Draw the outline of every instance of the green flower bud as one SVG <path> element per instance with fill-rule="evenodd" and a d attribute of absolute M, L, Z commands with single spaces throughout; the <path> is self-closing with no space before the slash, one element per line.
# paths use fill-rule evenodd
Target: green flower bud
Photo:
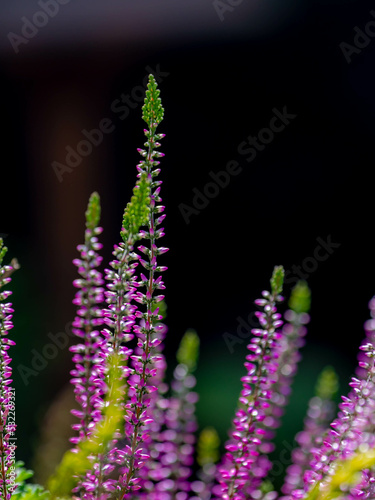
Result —
<path fill-rule="evenodd" d="M 271 280 L 270 279 L 271 288 L 273 296 L 276 296 L 282 293 L 284 277 L 285 274 L 283 266 L 275 266 L 273 272 Z"/>
<path fill-rule="evenodd" d="M 153 126 L 157 125 L 163 120 L 164 110 L 161 103 L 161 99 L 159 97 L 160 91 L 158 90 L 157 83 L 154 76 L 150 74 L 145 97 L 144 104 L 142 108 L 142 117 L 144 121 L 148 124 L 151 129 Z"/>

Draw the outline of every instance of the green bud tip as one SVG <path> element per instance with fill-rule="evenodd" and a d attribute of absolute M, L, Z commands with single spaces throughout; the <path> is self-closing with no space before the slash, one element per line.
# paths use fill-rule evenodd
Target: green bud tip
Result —
<path fill-rule="evenodd" d="M 288 304 L 290 308 L 295 312 L 299 314 L 304 313 L 308 313 L 310 309 L 311 301 L 311 291 L 306 281 L 301 280 L 293 287 L 291 294 Z"/>
<path fill-rule="evenodd" d="M 272 293 L 272 295 L 276 297 L 277 295 L 281 294 L 283 287 L 284 278 L 285 272 L 283 266 L 275 266 L 273 272 L 272 277 L 270 281 Z"/>
<path fill-rule="evenodd" d="M 101 212 L 100 197 L 97 192 L 93 192 L 90 196 L 86 213 L 86 227 L 92 230 L 98 226 L 99 224 Z"/>
<path fill-rule="evenodd" d="M 159 98 L 160 91 L 158 88 L 155 78 L 152 74 L 149 74 L 149 78 L 145 97 L 144 104 L 142 108 L 142 117 L 144 121 L 148 124 L 150 128 L 156 127 L 162 120 L 164 115 L 164 110 L 162 106 L 160 96 Z"/>
<path fill-rule="evenodd" d="M 339 386 L 339 381 L 338 376 L 333 367 L 328 366 L 323 369 L 318 378 L 315 389 L 315 393 L 319 398 L 327 400 L 332 400 L 338 392 Z"/>
<path fill-rule="evenodd" d="M 197 363 L 199 354 L 199 350 L 200 342 L 199 337 L 195 330 L 190 329 L 186 331 L 186 332 L 182 338 L 179 348 L 177 352 L 177 360 L 179 364 L 183 364 L 187 366 L 188 370 L 191 372 L 195 370 Z"/>

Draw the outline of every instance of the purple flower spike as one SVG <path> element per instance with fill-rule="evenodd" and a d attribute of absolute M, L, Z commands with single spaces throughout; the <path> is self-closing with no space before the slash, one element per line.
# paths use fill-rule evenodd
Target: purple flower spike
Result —
<path fill-rule="evenodd" d="M 73 302 L 77 307 L 77 315 L 73 323 L 73 333 L 80 339 L 80 343 L 70 347 L 75 367 L 71 372 L 72 377 L 71 382 L 74 386 L 75 397 L 80 406 L 80 410 L 72 410 L 73 414 L 79 418 L 79 424 L 74 424 L 73 429 L 78 430 L 78 436 L 70 439 L 72 443 L 77 444 L 91 434 L 93 426 L 100 420 L 103 401 L 102 397 L 106 389 L 104 367 L 104 342 L 97 328 L 102 322 L 100 306 L 104 300 L 102 275 L 97 269 L 103 259 L 96 253 L 103 247 L 96 237 L 103 231 L 100 227 L 85 229 L 85 243 L 77 247 L 81 258 L 74 261 L 81 278 L 75 281 L 74 285 L 79 289 L 75 296 Z"/>
<path fill-rule="evenodd" d="M 154 425 L 158 425 L 159 431 L 150 449 L 152 460 L 148 467 L 148 479 L 144 487 L 148 494 L 144 497 L 150 500 L 157 500 L 162 497 L 168 500 L 188 498 L 191 489 L 190 478 L 194 461 L 194 454 L 195 432 L 197 428 L 197 423 L 195 417 L 195 404 L 198 399 L 198 395 L 192 391 L 196 383 L 196 379 L 192 373 L 196 366 L 199 347 L 199 339 L 195 331 L 189 329 L 183 337 L 177 355 L 178 364 L 174 371 L 171 397 L 160 401 L 158 411 L 154 413 Z"/>
<path fill-rule="evenodd" d="M 310 299 L 311 293 L 306 282 L 300 281 L 293 289 L 288 304 L 290 308 L 284 314 L 285 323 L 282 330 L 282 336 L 277 345 L 278 367 L 275 376 L 275 381 L 268 407 L 264 412 L 265 418 L 259 425 L 264 431 L 259 449 L 261 453 L 253 467 L 254 480 L 249 483 L 249 495 L 261 499 L 260 487 L 267 472 L 273 466 L 266 455 L 274 450 L 273 440 L 275 436 L 275 431 L 280 425 L 284 410 L 288 402 L 294 377 L 297 371 L 297 366 L 301 358 L 300 350 L 305 344 L 304 338 L 307 332 L 306 325 L 310 319 L 308 313 L 310 306 Z M 265 305 L 264 298 L 257 301 L 258 305 Z M 279 326 L 277 319 L 282 315 L 275 315 L 275 324 Z M 272 496 L 270 491 L 267 496 Z"/>
<path fill-rule="evenodd" d="M 155 180 L 161 170 L 154 167 L 159 163 L 155 158 L 162 156 L 156 149 L 161 145 L 157 142 L 162 136 L 156 133 L 156 129 L 162 118 L 163 112 L 155 78 L 150 74 L 143 112 L 143 117 L 148 125 L 148 129 L 145 133 L 147 140 L 145 144 L 146 150 L 138 150 L 144 159 L 138 166 L 138 179 L 147 178 L 149 183 L 150 191 L 150 200 L 147 221 L 147 230 L 138 232 L 140 236 L 149 242 L 148 246 L 142 245 L 139 249 L 143 255 L 139 260 L 142 267 L 141 280 L 136 284 L 142 290 L 134 294 L 134 298 L 140 305 L 140 309 L 137 313 L 138 323 L 134 325 L 133 330 L 136 335 L 138 350 L 131 358 L 133 372 L 129 380 L 128 399 L 126 404 L 125 435 L 129 443 L 126 448 L 126 458 L 120 478 L 121 491 L 120 498 L 126 498 L 140 487 L 138 479 L 136 483 L 136 474 L 145 464 L 150 457 L 147 448 L 147 443 L 150 438 L 148 428 L 153 423 L 152 410 L 153 395 L 158 389 L 155 384 L 157 371 L 155 364 L 158 358 L 155 349 L 162 340 L 157 333 L 163 330 L 163 325 L 156 325 L 163 317 L 158 314 L 157 305 L 165 296 L 156 294 L 158 289 L 163 290 L 164 285 L 159 274 L 168 268 L 157 265 L 158 256 L 165 253 L 167 249 L 163 247 L 158 247 L 157 240 L 164 235 L 163 230 L 158 228 L 162 216 L 157 218 L 156 215 L 163 212 L 164 206 L 158 204 L 163 200 L 159 197 L 161 181 Z"/>
<path fill-rule="evenodd" d="M 134 370 L 128 367 L 129 358 L 133 351 L 125 345 L 134 338 L 132 331 L 135 320 L 135 314 L 138 307 L 132 303 L 137 286 L 134 274 L 137 263 L 133 263 L 137 256 L 133 252 L 134 244 L 137 239 L 138 235 L 130 231 L 122 233 L 124 241 L 114 247 L 113 254 L 115 258 L 110 264 L 111 269 L 105 269 L 108 291 L 104 292 L 107 308 L 102 310 L 103 322 L 107 327 L 101 332 L 105 340 L 102 346 L 105 358 L 113 353 L 121 355 L 122 361 L 123 378 L 127 380 Z M 94 491 L 94 497 L 85 500 L 94 500 L 98 497 L 102 500 L 109 498 L 113 495 L 113 491 L 119 491 L 124 485 L 118 480 L 113 481 L 109 476 L 115 467 L 117 471 L 117 475 L 122 474 L 126 468 L 125 464 L 128 463 L 128 454 L 124 453 L 120 442 L 126 435 L 123 428 L 119 429 L 113 438 L 112 442 L 105 455 L 98 457 L 93 465 L 93 469 L 86 477 L 86 481 Z M 125 394 L 114 403 L 124 409 L 124 418 L 128 419 L 128 415 L 124 408 Z M 126 452 L 130 449 L 126 440 Z"/>
<path fill-rule="evenodd" d="M 263 299 L 257 302 L 264 309 L 257 314 L 261 327 L 252 331 L 254 336 L 248 346 L 250 353 L 246 357 L 245 367 L 247 371 L 246 376 L 242 377 L 243 388 L 239 400 L 240 405 L 233 422 L 234 429 L 231 438 L 227 443 L 225 447 L 227 451 L 221 464 L 218 469 L 218 481 L 221 485 L 216 485 L 213 491 L 216 497 L 226 500 L 244 500 L 248 498 L 249 491 L 258 487 L 258 478 L 266 476 L 269 466 L 267 460 L 262 469 L 257 471 L 257 477 L 253 474 L 264 432 L 261 424 L 265 418 L 267 409 L 273 393 L 273 386 L 276 381 L 275 375 L 278 369 L 278 361 L 280 346 L 278 342 L 282 336 L 278 329 L 282 323 L 275 304 L 282 301 L 281 292 L 284 273 L 282 268 L 275 268 L 272 280 L 272 293 L 266 291 L 262 292 Z"/>
<path fill-rule="evenodd" d="M 365 346 L 370 344 L 371 346 L 375 347 L 375 296 L 369 301 L 369 306 L 371 318 L 364 323 L 365 337 L 363 344 L 364 349 L 361 348 L 358 357 L 358 367 L 356 371 L 356 375 L 360 379 L 366 378 L 367 373 L 368 361 L 367 349 Z M 354 488 L 350 492 L 349 498 L 355 500 L 362 499 L 373 498 L 375 494 L 375 475 L 373 470 L 366 470 L 362 472 L 362 481 Z M 375 448 L 375 436 L 373 431 L 375 424 L 375 410 L 369 416 L 368 424 L 362 433 L 362 442 L 361 446 L 362 450 L 367 449 Z M 375 378 L 374 375 L 371 379 L 372 383 L 375 384 Z M 375 390 L 371 397 L 375 399 Z"/>
<path fill-rule="evenodd" d="M 103 229 L 98 226 L 100 215 L 100 201 L 98 193 L 93 193 L 90 198 L 86 215 L 85 243 L 77 247 L 81 257 L 72 261 L 77 267 L 80 278 L 72 282 L 78 290 L 73 301 L 77 308 L 77 315 L 73 323 L 73 333 L 79 338 L 80 343 L 71 346 L 70 350 L 73 354 L 74 369 L 70 372 L 72 376 L 71 382 L 74 386 L 75 397 L 80 408 L 71 410 L 72 414 L 78 418 L 79 422 L 72 425 L 73 429 L 79 432 L 69 440 L 76 446 L 91 435 L 95 426 L 102 418 L 101 409 L 103 405 L 103 397 L 107 389 L 105 382 L 105 368 L 106 342 L 101 335 L 97 327 L 103 324 L 101 305 L 104 300 L 104 294 L 102 273 L 97 270 L 103 259 L 97 252 L 102 248 L 102 244 L 97 240 Z M 81 478 L 74 492 L 80 491 L 83 496 L 91 494 L 92 488 L 86 478 Z"/>
<path fill-rule="evenodd" d="M 375 356 L 375 349 L 371 342 L 367 342 L 359 348 L 365 353 L 365 361 L 360 361 L 360 367 L 366 371 L 361 373 L 365 378 L 352 378 L 349 384 L 352 389 L 346 397 L 342 395 L 342 402 L 339 406 L 340 410 L 337 417 L 331 424 L 331 428 L 325 437 L 321 446 L 317 449 L 312 448 L 313 458 L 310 464 L 310 469 L 304 473 L 304 489 L 292 491 L 293 498 L 298 498 L 319 481 L 323 481 L 335 471 L 337 460 L 351 457 L 359 448 L 374 446 L 374 435 L 368 432 L 372 425 L 373 414 L 375 409 L 375 386 L 374 382 L 375 370 L 374 360 Z"/>
<path fill-rule="evenodd" d="M 14 435 L 16 428 L 16 424 L 12 421 L 8 420 L 9 412 L 14 412 L 14 395 L 13 390 L 10 385 L 12 382 L 12 370 L 11 363 L 12 359 L 8 353 L 9 347 L 15 345 L 14 341 L 10 340 L 8 336 L 9 332 L 13 327 L 12 318 L 13 309 L 11 302 L 4 302 L 10 296 L 12 292 L 8 290 L 0 292 L 0 459 L 1 463 L 0 476 L 0 496 L 8 500 L 15 489 L 16 485 L 10 485 L 11 481 L 10 475 L 15 463 L 14 453 L 17 446 L 10 442 L 10 437 Z M 3 244 L 3 240 L 0 237 L 0 290 L 11 281 L 10 275 L 19 267 L 16 260 L 13 261 L 11 266 L 1 264 L 7 251 Z"/>

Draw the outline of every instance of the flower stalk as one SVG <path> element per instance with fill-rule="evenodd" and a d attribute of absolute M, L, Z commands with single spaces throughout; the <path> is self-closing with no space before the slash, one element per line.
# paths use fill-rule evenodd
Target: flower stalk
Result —
<path fill-rule="evenodd" d="M 70 439 L 75 445 L 83 439 L 88 437 L 96 423 L 101 419 L 101 409 L 103 405 L 103 396 L 106 392 L 104 363 L 103 340 L 97 328 L 102 322 L 100 304 L 104 301 L 102 275 L 97 269 L 102 261 L 102 257 L 97 253 L 103 246 L 98 240 L 98 235 L 102 233 L 102 228 L 98 226 L 100 217 L 100 199 L 98 193 L 93 193 L 90 198 L 86 215 L 85 243 L 76 247 L 80 253 L 80 259 L 76 259 L 72 262 L 77 266 L 81 278 L 74 281 L 74 285 L 79 289 L 75 296 L 73 302 L 77 307 L 77 315 L 73 323 L 73 333 L 80 339 L 81 343 L 71 346 L 70 350 L 73 354 L 73 361 L 76 367 L 71 372 L 72 377 L 71 382 L 74 386 L 75 398 L 80 406 L 79 410 L 75 409 L 70 412 L 81 420 L 78 424 L 73 424 L 73 429 L 78 431 L 79 435 Z"/>
<path fill-rule="evenodd" d="M 334 416 L 335 405 L 333 399 L 338 389 L 338 379 L 336 374 L 331 367 L 326 367 L 319 376 L 317 383 L 314 397 L 309 401 L 307 415 L 304 421 L 304 429 L 296 435 L 296 440 L 299 446 L 292 451 L 292 463 L 287 470 L 284 484 L 281 489 L 284 494 L 283 500 L 290 500 L 294 490 L 303 489 L 304 484 L 303 479 L 305 471 L 309 469 L 310 463 L 313 458 L 313 451 L 321 446 L 325 435 L 329 427 L 329 424 Z"/>
<path fill-rule="evenodd" d="M 190 480 L 194 458 L 195 431 L 197 430 L 197 423 L 195 417 L 195 405 L 199 396 L 192 390 L 195 386 L 196 380 L 193 373 L 196 368 L 200 342 L 197 333 L 193 330 L 188 330 L 182 338 L 177 354 L 178 363 L 174 371 L 171 386 L 171 396 L 162 401 L 164 411 L 158 413 L 162 418 L 162 426 L 157 437 L 157 444 L 151 449 L 154 453 L 153 467 L 149 472 L 149 477 L 152 483 L 148 485 L 148 500 L 158 500 L 159 496 L 167 495 L 171 498 L 187 499 L 191 490 Z"/>
<path fill-rule="evenodd" d="M 242 378 L 243 387 L 239 400 L 240 406 L 233 421 L 235 429 L 232 434 L 232 438 L 225 446 L 227 451 L 222 464 L 218 470 L 218 479 L 221 487 L 220 497 L 225 500 L 233 499 L 240 500 L 247 498 L 247 493 L 244 488 L 251 477 L 253 465 L 259 455 L 259 446 L 265 431 L 259 425 L 265 417 L 265 411 L 269 404 L 272 394 L 272 386 L 275 382 L 274 375 L 278 367 L 278 340 L 282 337 L 278 329 L 283 323 L 275 305 L 283 300 L 281 296 L 284 274 L 283 267 L 275 267 L 271 281 L 271 291 L 262 291 L 263 298 L 255 301 L 256 305 L 262 307 L 263 311 L 257 314 L 261 328 L 251 330 L 254 336 L 247 347 L 251 353 L 247 355 L 245 365 L 248 374 Z M 215 488 L 215 495 L 219 494 L 219 488 Z"/>
<path fill-rule="evenodd" d="M 156 159 L 164 155 L 156 150 L 161 145 L 157 141 L 164 137 L 164 134 L 156 134 L 157 127 L 162 120 L 164 114 L 155 78 L 150 74 L 143 109 L 143 118 L 149 127 L 144 132 L 147 139 L 145 145 L 147 149 L 138 149 L 144 160 L 137 165 L 139 179 L 147 178 L 150 191 L 150 202 L 146 221 L 147 229 L 138 232 L 142 238 L 149 241 L 149 246 L 140 245 L 138 249 L 146 258 L 139 257 L 139 262 L 144 268 L 147 275 L 140 274 L 141 281 L 136 284 L 143 292 L 139 291 L 134 295 L 134 299 L 143 306 L 145 310 L 136 312 L 139 323 L 133 326 L 133 330 L 137 337 L 137 346 L 142 352 L 131 356 L 133 373 L 129 380 L 128 401 L 125 406 L 126 412 L 125 434 L 130 442 L 126 447 L 127 460 L 120 481 L 121 486 L 120 499 L 128 497 L 132 491 L 138 491 L 140 479 L 135 477 L 137 472 L 144 464 L 149 457 L 145 443 L 149 438 L 147 427 L 153 421 L 149 410 L 153 392 L 157 391 L 157 387 L 151 383 L 151 379 L 157 374 L 157 368 L 153 364 L 158 360 L 158 356 L 153 355 L 153 349 L 160 345 L 162 339 L 156 336 L 158 329 L 163 329 L 162 325 L 156 325 L 162 319 L 156 304 L 164 299 L 164 295 L 155 295 L 156 289 L 165 289 L 161 276 L 155 276 L 168 268 L 157 265 L 157 257 L 166 252 L 168 248 L 158 247 L 157 240 L 164 235 L 163 229 L 157 227 L 164 218 L 164 214 L 156 219 L 156 215 L 164 211 L 159 194 L 161 182 L 154 179 L 160 174 L 159 163 Z"/>
<path fill-rule="evenodd" d="M 304 479 L 304 490 L 294 490 L 292 496 L 297 499 L 303 497 L 306 491 L 318 484 L 324 489 L 324 485 L 335 472 L 339 460 L 344 460 L 351 457 L 360 447 L 362 440 L 362 435 L 368 425 L 375 407 L 373 378 L 375 374 L 375 348 L 370 342 L 359 347 L 362 351 L 366 353 L 367 361 L 361 361 L 361 366 L 365 369 L 367 374 L 366 379 L 360 379 L 353 377 L 349 385 L 352 389 L 347 397 L 342 396 L 342 402 L 339 406 L 340 411 L 336 419 L 331 423 L 331 427 L 320 448 L 314 451 L 313 459 L 310 464 L 310 469 L 305 472 Z"/>

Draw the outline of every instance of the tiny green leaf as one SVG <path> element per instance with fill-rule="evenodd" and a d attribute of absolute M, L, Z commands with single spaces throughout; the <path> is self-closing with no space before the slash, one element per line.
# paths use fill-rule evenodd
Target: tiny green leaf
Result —
<path fill-rule="evenodd" d="M 22 483 L 33 476 L 34 472 L 29 469 L 27 469 L 23 466 L 25 465 L 23 461 L 17 461 L 15 465 L 16 467 L 16 482 L 18 483 Z"/>
<path fill-rule="evenodd" d="M 283 266 L 275 266 L 273 272 L 272 277 L 270 281 L 271 285 L 271 288 L 273 296 L 277 296 L 278 295 L 282 292 L 283 286 L 284 276 L 285 274 Z"/>
<path fill-rule="evenodd" d="M 144 103 L 142 110 L 143 114 L 142 115 L 143 120 L 152 128 L 159 124 L 163 118 L 164 112 L 159 95 L 160 93 L 154 76 L 150 73 L 149 78 Z"/>
<path fill-rule="evenodd" d="M 11 500 L 48 500 L 50 497 L 50 493 L 41 486 L 37 484 L 32 484 L 24 482 L 32 477 L 35 473 L 33 471 L 25 468 L 24 466 L 24 462 L 18 460 L 15 465 L 15 470 L 16 478 L 15 483 L 17 486 L 11 497 Z"/>
<path fill-rule="evenodd" d="M 308 313 L 310 309 L 311 301 L 311 292 L 306 281 L 301 280 L 293 287 L 291 294 L 288 304 L 290 308 L 298 314 L 304 313 Z"/>
<path fill-rule="evenodd" d="M 195 370 L 198 361 L 200 341 L 198 336 L 195 330 L 190 329 L 186 331 L 186 332 L 182 338 L 177 354 L 177 360 L 179 364 L 183 364 L 187 366 L 188 370 L 191 372 Z"/>
<path fill-rule="evenodd" d="M 100 197 L 97 192 L 93 192 L 90 197 L 86 213 L 86 227 L 92 230 L 98 226 L 100 220 L 101 210 L 100 201 Z"/>

